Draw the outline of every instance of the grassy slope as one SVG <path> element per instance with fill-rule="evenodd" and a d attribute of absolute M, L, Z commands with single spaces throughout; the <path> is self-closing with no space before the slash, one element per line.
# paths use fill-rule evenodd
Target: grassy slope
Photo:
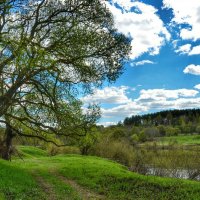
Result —
<path fill-rule="evenodd" d="M 60 174 L 67 179 L 73 179 L 80 185 L 100 194 L 104 195 L 105 199 L 111 199 L 115 200 L 120 199 L 154 199 L 152 200 L 161 199 L 167 199 L 171 200 L 176 199 L 191 199 L 200 199 L 200 183 L 196 182 L 173 179 L 139 175 L 128 171 L 125 167 L 111 161 L 95 157 L 87 157 L 76 155 L 61 155 L 53 157 L 47 157 L 43 151 L 34 148 L 22 147 L 21 150 L 26 153 L 26 158 L 24 161 L 17 159 L 10 163 L 0 160 L 0 199 L 49 199 L 48 195 L 45 194 L 45 188 L 41 189 L 37 177 L 41 177 L 46 184 L 50 186 L 49 195 L 53 190 L 56 199 L 70 199 L 77 200 L 81 198 L 77 191 L 72 187 L 62 182 L 56 174 Z"/>

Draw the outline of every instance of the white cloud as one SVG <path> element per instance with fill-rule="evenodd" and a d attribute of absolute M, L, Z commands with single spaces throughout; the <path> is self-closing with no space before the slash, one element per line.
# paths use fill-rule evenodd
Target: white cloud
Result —
<path fill-rule="evenodd" d="M 131 58 L 134 59 L 140 56 L 145 53 L 149 53 L 151 55 L 158 55 L 160 48 L 164 45 L 165 41 L 170 39 L 170 34 L 164 26 L 162 21 L 156 13 L 157 9 L 150 5 L 145 4 L 137 1 L 133 2 L 130 0 L 113 0 L 111 4 L 107 2 L 107 5 L 111 12 L 113 13 L 115 25 L 118 30 L 124 34 L 131 37 L 132 41 L 131 43 L 132 47 Z M 114 6 L 117 3 L 119 7 Z"/>
<path fill-rule="evenodd" d="M 96 124 L 99 125 L 103 125 L 105 127 L 113 125 L 116 125 L 118 123 L 116 122 L 100 122 Z"/>
<path fill-rule="evenodd" d="M 172 109 L 183 109 L 194 108 L 198 108 L 200 104 L 200 98 L 193 98 L 185 99 L 187 98 L 183 98 L 179 99 L 171 101 L 156 102 L 152 102 L 151 105 L 148 106 L 152 108 L 150 109 L 157 109 L 161 110 Z"/>
<path fill-rule="evenodd" d="M 181 46 L 174 52 L 178 53 L 183 54 L 188 54 L 191 50 L 191 44 L 186 44 Z"/>
<path fill-rule="evenodd" d="M 155 64 L 155 62 L 148 60 L 143 60 L 141 61 L 136 62 L 132 63 L 131 62 L 131 66 L 138 66 L 146 64 Z"/>
<path fill-rule="evenodd" d="M 194 86 L 194 88 L 200 90 L 200 84 L 198 84 Z"/>
<path fill-rule="evenodd" d="M 182 99 L 178 99 L 175 103 L 175 107 L 174 108 L 184 109 L 189 108 L 199 108 L 200 106 L 200 98 L 192 98 L 186 99 L 180 98 Z"/>
<path fill-rule="evenodd" d="M 174 17 L 172 20 L 174 23 L 179 25 L 180 24 L 188 25 L 189 26 L 185 28 L 185 27 L 180 30 L 180 37 L 183 39 L 191 39 L 195 41 L 200 38 L 199 29 L 200 31 L 200 1 L 198 0 L 163 0 L 164 9 L 165 8 L 172 8 L 174 16 Z"/>
<path fill-rule="evenodd" d="M 200 105 L 200 98 L 195 98 L 196 96 L 199 92 L 195 90 L 183 89 L 173 90 L 157 89 L 153 89 L 151 90 L 141 90 L 139 98 L 135 100 L 136 103 L 141 106 L 146 106 L 147 111 L 148 110 L 153 110 L 151 109 L 158 110 L 175 109 L 192 108 L 199 107 Z"/>
<path fill-rule="evenodd" d="M 200 75 L 200 65 L 196 65 L 193 64 L 189 65 L 185 68 L 183 72 L 186 74 Z"/>
<path fill-rule="evenodd" d="M 100 101 L 104 103 L 108 103 L 113 107 L 108 108 L 102 107 L 101 110 L 103 122 L 98 123 L 106 126 L 116 124 L 119 120 L 123 120 L 125 117 L 140 114 L 154 110 L 157 111 L 169 109 L 176 109 L 195 108 L 200 107 L 200 97 L 198 97 L 199 91 L 192 89 L 178 89 L 174 90 L 164 89 L 150 89 L 146 90 L 142 89 L 139 94 L 139 97 L 136 99 L 132 99 L 127 97 L 127 90 L 131 92 L 131 88 L 125 86 L 120 87 L 108 87 L 101 90 L 96 90 L 93 97 L 89 96 L 85 100 L 85 102 L 90 102 L 94 100 Z M 200 89 L 200 84 L 195 86 L 196 89 Z M 117 103 L 119 105 L 113 105 Z M 110 97 L 113 95 L 113 98 Z"/>
<path fill-rule="evenodd" d="M 93 94 L 83 97 L 82 100 L 85 103 L 92 103 L 90 102 L 102 103 L 123 104 L 131 101 L 126 95 L 126 91 L 130 88 L 126 86 L 122 86 L 120 87 L 106 87 L 103 89 L 102 90 L 98 89 L 94 90 Z"/>
<path fill-rule="evenodd" d="M 148 90 L 141 90 L 138 98 L 134 100 L 133 99 L 130 101 L 122 105 L 118 105 L 111 108 L 105 109 L 106 108 L 101 108 L 102 116 L 104 119 L 110 119 L 108 120 L 115 119 L 119 119 L 123 120 L 125 117 L 144 113 L 153 109 L 156 110 L 177 109 L 188 108 L 192 108 L 200 106 L 200 98 L 195 98 L 198 93 L 200 93 L 196 90 L 182 89 L 173 90 L 159 89 L 150 89 Z"/>
<path fill-rule="evenodd" d="M 177 99 L 181 97 L 192 97 L 196 96 L 199 92 L 195 90 L 183 89 L 172 90 L 160 89 L 151 89 L 147 90 L 142 90 L 140 91 L 140 95 L 138 99 L 135 101 L 140 102 L 147 102 L 158 101 L 162 101 L 168 99 Z"/>
<path fill-rule="evenodd" d="M 200 45 L 196 46 L 195 45 L 189 53 L 189 55 L 200 55 Z"/>
<path fill-rule="evenodd" d="M 143 112 L 147 110 L 146 106 L 137 104 L 138 103 L 131 101 L 133 102 L 130 102 L 126 104 L 117 106 L 112 108 L 106 109 L 102 109 L 102 113 L 103 117 L 107 118 L 118 117 L 120 116 L 122 119 L 128 116 L 134 115 L 139 113 L 143 111 Z"/>
<path fill-rule="evenodd" d="M 158 110 L 175 109 L 183 109 L 192 108 L 196 108 L 200 107 L 200 98 L 179 98 L 181 99 L 171 100 L 156 101 L 152 101 L 145 105 L 148 107 L 148 110 L 153 109 Z"/>
<path fill-rule="evenodd" d="M 176 50 L 174 51 L 177 53 L 183 54 L 194 55 L 200 55 L 200 45 L 199 45 L 192 47 L 192 45 L 190 44 L 186 44 L 181 46 Z"/>

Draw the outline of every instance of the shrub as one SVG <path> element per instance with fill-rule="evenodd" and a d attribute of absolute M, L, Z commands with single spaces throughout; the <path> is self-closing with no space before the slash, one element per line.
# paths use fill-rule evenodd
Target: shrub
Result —
<path fill-rule="evenodd" d="M 53 156 L 60 154 L 80 154 L 80 149 L 78 147 L 72 146 L 58 147 L 52 144 L 48 144 L 48 147 L 47 145 L 46 149 L 48 153 L 48 155 Z"/>
<path fill-rule="evenodd" d="M 140 142 L 145 142 L 147 139 L 147 137 L 144 131 L 141 131 L 138 136 Z"/>
<path fill-rule="evenodd" d="M 191 125 L 184 125 L 186 126 L 181 126 L 181 131 L 184 133 L 189 133 L 187 134 L 192 133 L 196 131 L 195 128 L 196 130 L 195 126 Z"/>
<path fill-rule="evenodd" d="M 79 148 L 75 146 L 68 146 L 64 147 L 60 147 L 60 153 L 63 154 L 80 154 L 81 153 Z"/>
<path fill-rule="evenodd" d="M 200 126 L 197 126 L 196 129 L 196 131 L 199 135 L 200 133 Z"/>
<path fill-rule="evenodd" d="M 159 126 L 158 127 L 160 137 L 161 136 L 165 136 L 166 135 L 166 131 L 165 126 L 161 125 Z"/>
<path fill-rule="evenodd" d="M 137 134 L 133 134 L 131 137 L 131 141 L 134 145 L 135 144 L 139 142 L 139 138 Z"/>
<path fill-rule="evenodd" d="M 133 126 L 131 130 L 131 133 L 132 135 L 137 134 L 138 135 L 140 131 L 140 129 L 138 127 L 134 126 Z"/>
<path fill-rule="evenodd" d="M 166 136 L 176 136 L 181 133 L 181 130 L 178 128 L 176 128 L 168 126 L 168 127 L 165 128 L 166 132 Z"/>
<path fill-rule="evenodd" d="M 127 135 L 127 133 L 125 129 L 121 127 L 116 127 L 114 128 L 113 129 L 111 135 L 113 139 L 119 139 L 123 137 L 126 137 Z"/>
<path fill-rule="evenodd" d="M 154 127 L 152 127 L 144 129 L 144 133 L 146 136 L 146 137 L 151 139 L 155 137 L 158 137 L 159 136 L 159 132 L 158 128 Z"/>
<path fill-rule="evenodd" d="M 97 155 L 98 156 L 111 159 L 116 161 L 127 166 L 131 166 L 133 162 L 134 154 L 133 147 L 127 142 L 123 141 L 119 141 L 113 140 L 115 141 L 106 140 L 109 138 L 104 138 L 101 142 L 97 143 L 94 149 L 93 150 L 93 154 Z"/>

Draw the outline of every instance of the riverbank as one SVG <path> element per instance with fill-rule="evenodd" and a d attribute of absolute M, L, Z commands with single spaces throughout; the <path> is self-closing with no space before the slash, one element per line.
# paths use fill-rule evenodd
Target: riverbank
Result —
<path fill-rule="evenodd" d="M 17 158 L 11 162 L 6 162 L 0 159 L 0 199 L 31 199 L 35 200 L 48 199 L 75 199 L 100 199 L 113 199 L 118 200 L 127 199 L 155 199 L 168 199 L 172 200 L 179 199 L 183 200 L 184 199 L 198 199 L 200 195 L 200 182 L 180 180 L 171 178 L 163 178 L 152 176 L 146 176 L 128 171 L 125 167 L 117 163 L 108 160 L 90 156 L 70 155 L 60 155 L 52 157 L 48 157 L 44 151 L 37 148 L 24 147 L 23 150 L 25 155 L 23 160 Z"/>

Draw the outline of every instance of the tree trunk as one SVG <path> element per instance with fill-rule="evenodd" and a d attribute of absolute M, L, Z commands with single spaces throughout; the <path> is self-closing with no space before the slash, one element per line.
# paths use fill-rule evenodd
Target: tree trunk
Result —
<path fill-rule="evenodd" d="M 9 160 L 11 160 L 12 146 L 12 140 L 14 136 L 13 131 L 11 127 L 7 125 L 6 127 L 5 134 L 5 138 L 2 144 L 3 144 L 2 149 L 2 159 Z"/>
<path fill-rule="evenodd" d="M 81 148 L 81 155 L 88 155 L 89 147 L 90 146 L 85 146 Z"/>

